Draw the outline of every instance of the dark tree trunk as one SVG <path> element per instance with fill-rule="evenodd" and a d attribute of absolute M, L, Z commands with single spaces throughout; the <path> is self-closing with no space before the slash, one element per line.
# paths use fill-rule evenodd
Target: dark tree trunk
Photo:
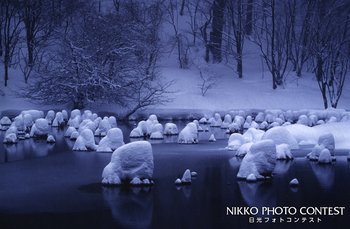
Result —
<path fill-rule="evenodd" d="M 9 78 L 8 75 L 9 64 L 5 61 L 4 66 L 4 86 L 7 87 L 8 83 L 7 83 Z"/>
<path fill-rule="evenodd" d="M 247 35 L 251 35 L 252 34 L 253 26 L 252 27 L 253 21 L 253 0 L 247 0 L 246 18 L 246 20 L 245 31 Z"/>
<path fill-rule="evenodd" d="M 243 53 L 242 55 L 241 41 L 239 40 L 237 40 L 236 50 L 237 54 L 236 58 L 237 66 L 237 73 L 239 78 L 243 78 L 243 62 L 242 57 Z"/>
<path fill-rule="evenodd" d="M 224 14 L 225 0 L 214 0 L 213 7 L 212 12 L 213 10 L 212 32 L 211 30 L 210 37 L 210 50 L 213 56 L 213 61 L 214 63 L 218 63 L 222 61 L 222 54 L 221 50 L 222 40 L 222 35 L 224 20 Z"/>
<path fill-rule="evenodd" d="M 184 14 L 185 0 L 182 0 L 181 5 L 180 11 L 180 15 L 183 16 Z"/>

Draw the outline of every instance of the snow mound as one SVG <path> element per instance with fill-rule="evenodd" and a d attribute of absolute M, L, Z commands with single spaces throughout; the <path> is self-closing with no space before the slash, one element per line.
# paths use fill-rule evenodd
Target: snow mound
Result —
<path fill-rule="evenodd" d="M 31 114 L 27 114 L 23 115 L 23 123 L 25 128 L 28 128 L 32 127 L 32 126 L 34 123 L 33 119 Z"/>
<path fill-rule="evenodd" d="M 189 169 L 186 169 L 184 173 L 183 174 L 182 179 L 181 177 L 181 182 L 184 184 L 190 184 L 192 181 L 191 173 Z"/>
<path fill-rule="evenodd" d="M 68 121 L 68 112 L 66 110 L 62 110 L 62 112 L 61 112 L 63 116 L 65 122 Z"/>
<path fill-rule="evenodd" d="M 135 128 L 131 131 L 130 136 L 131 138 L 135 138 L 146 137 L 148 132 L 149 126 L 148 128 L 148 123 L 145 121 L 143 120 L 139 122 L 136 128 Z"/>
<path fill-rule="evenodd" d="M 221 125 L 221 128 L 225 129 L 229 127 L 228 126 L 232 123 L 232 118 L 230 114 L 226 114 L 224 117 L 224 120 Z"/>
<path fill-rule="evenodd" d="M 216 142 L 216 138 L 215 138 L 214 134 L 211 134 L 209 138 L 209 142 Z"/>
<path fill-rule="evenodd" d="M 2 117 L 0 121 L 0 125 L 5 126 L 10 126 L 12 122 L 11 122 L 10 118 L 6 117 L 8 116 L 3 116 L 5 117 Z"/>
<path fill-rule="evenodd" d="M 191 144 L 198 143 L 198 133 L 197 126 L 195 123 L 191 122 L 186 125 L 186 126 L 180 133 L 178 139 L 178 143 L 183 144 Z"/>
<path fill-rule="evenodd" d="M 134 179 L 136 177 L 140 179 L 151 179 L 153 174 L 153 167 L 154 169 L 153 158 L 152 147 L 150 143 L 146 141 L 137 141 L 130 143 L 126 144 L 120 147 L 114 151 L 111 158 L 111 162 L 104 168 L 102 175 L 102 183 L 107 184 L 116 184 L 115 180 L 116 181 L 126 181 Z"/>
<path fill-rule="evenodd" d="M 79 117 L 80 119 L 81 115 L 81 111 L 77 109 L 73 109 L 75 110 L 72 110 L 70 115 L 70 119 L 76 119 L 74 118 Z"/>
<path fill-rule="evenodd" d="M 65 121 L 64 122 L 64 117 L 62 113 L 63 112 L 57 112 L 55 117 L 52 123 L 52 127 L 59 127 L 64 125 Z"/>
<path fill-rule="evenodd" d="M 107 135 L 101 139 L 97 148 L 97 151 L 100 151 L 111 152 L 121 146 L 124 145 L 123 136 L 123 135 L 122 131 L 118 128 L 111 128 L 107 133 Z"/>
<path fill-rule="evenodd" d="M 79 132 L 75 130 L 74 130 L 69 137 L 71 141 L 72 140 L 76 140 L 79 136 Z"/>
<path fill-rule="evenodd" d="M 327 149 L 328 149 L 332 156 L 334 156 L 335 144 L 335 140 L 333 134 L 329 133 L 328 134 L 324 134 L 320 136 L 318 140 L 318 144 L 322 146 Z"/>
<path fill-rule="evenodd" d="M 209 120 L 210 124 L 210 126 L 215 127 L 221 127 L 222 123 L 222 121 L 221 117 L 219 113 L 215 113 L 214 116 L 215 117 L 213 117 Z"/>
<path fill-rule="evenodd" d="M 73 150 L 78 151 L 96 150 L 97 146 L 96 146 L 93 132 L 89 129 L 84 129 L 80 134 L 78 138 L 77 138 L 73 147 Z"/>
<path fill-rule="evenodd" d="M 95 132 L 95 136 L 106 136 L 106 135 L 110 128 L 111 130 L 111 125 L 108 117 L 104 117 L 99 123 L 98 127 Z"/>
<path fill-rule="evenodd" d="M 283 144 L 287 144 L 289 145 L 291 149 L 298 149 L 299 147 L 297 140 L 294 137 L 285 127 L 275 127 L 270 129 L 262 136 L 262 138 L 263 140 L 268 139 L 270 139 L 274 141 L 276 145 Z"/>
<path fill-rule="evenodd" d="M 226 149 L 231 150 L 237 150 L 241 145 L 245 143 L 245 139 L 244 139 L 243 135 L 242 135 L 238 133 L 234 133 L 230 135 L 228 142 L 228 147 L 227 145 Z"/>
<path fill-rule="evenodd" d="M 26 111 L 22 111 L 21 114 L 22 115 L 30 114 L 32 116 L 33 120 L 33 121 L 37 119 L 42 118 L 44 117 L 44 113 L 43 111 L 35 110 L 24 110 Z"/>
<path fill-rule="evenodd" d="M 64 137 L 70 137 L 73 132 L 76 131 L 77 131 L 74 127 L 70 126 L 71 127 L 68 127 L 64 135 Z"/>
<path fill-rule="evenodd" d="M 246 142 L 256 142 L 260 140 L 261 140 L 261 139 L 265 132 L 264 131 L 253 128 L 249 128 L 243 135 L 244 138 Z"/>
<path fill-rule="evenodd" d="M 163 134 L 166 135 L 177 135 L 178 133 L 178 129 L 176 124 L 172 123 L 166 123 L 165 125 Z"/>
<path fill-rule="evenodd" d="M 158 131 L 154 131 L 156 132 L 152 132 L 150 136 L 150 139 L 163 139 L 164 138 L 162 132 Z"/>
<path fill-rule="evenodd" d="M 293 156 L 291 152 L 290 146 L 287 144 L 283 143 L 283 144 L 276 145 L 276 159 L 279 160 L 288 160 L 293 159 Z"/>
<path fill-rule="evenodd" d="M 332 157 L 330 151 L 326 148 L 322 150 L 320 154 L 318 159 L 318 163 L 325 164 L 333 163 L 332 162 Z"/>
<path fill-rule="evenodd" d="M 250 150 L 250 149 L 253 144 L 253 142 L 248 142 L 243 144 L 242 144 L 238 149 L 236 153 L 236 156 L 240 157 L 244 157 Z"/>
<path fill-rule="evenodd" d="M 53 119 L 54 121 L 55 116 L 55 112 L 53 110 L 49 110 L 45 118 L 51 126 Z"/>
<path fill-rule="evenodd" d="M 265 176 L 270 176 L 275 166 L 276 162 L 276 146 L 273 140 L 262 140 L 255 143 L 251 146 L 250 150 L 247 154 L 243 159 L 238 173 L 236 178 L 246 179 L 249 175 L 253 174 L 257 179 L 261 179 Z"/>
<path fill-rule="evenodd" d="M 117 126 L 117 121 L 115 117 L 116 116 L 110 116 L 108 119 L 108 120 L 110 124 L 111 128 L 116 128 Z"/>
<path fill-rule="evenodd" d="M 299 184 L 299 182 L 297 178 L 295 178 L 293 179 L 289 182 L 290 187 L 291 186 L 298 186 Z"/>
<path fill-rule="evenodd" d="M 10 144 L 17 143 L 17 128 L 14 126 L 12 126 L 5 132 L 5 136 L 3 140 L 3 143 Z"/>
<path fill-rule="evenodd" d="M 80 118 L 81 120 L 80 116 L 76 116 L 73 118 L 69 119 L 68 124 L 68 125 L 73 127 L 77 129 L 79 128 L 80 122 Z"/>
<path fill-rule="evenodd" d="M 259 123 L 262 123 L 265 119 L 265 114 L 263 112 L 259 112 L 256 116 L 254 120 Z"/>
<path fill-rule="evenodd" d="M 50 130 L 50 127 L 47 119 L 41 118 L 40 118 L 36 120 L 34 125 L 32 127 L 30 132 L 30 136 L 33 137 L 45 137 L 49 134 Z"/>
<path fill-rule="evenodd" d="M 56 141 L 53 135 L 48 135 L 47 140 L 46 139 L 47 143 L 55 143 Z"/>

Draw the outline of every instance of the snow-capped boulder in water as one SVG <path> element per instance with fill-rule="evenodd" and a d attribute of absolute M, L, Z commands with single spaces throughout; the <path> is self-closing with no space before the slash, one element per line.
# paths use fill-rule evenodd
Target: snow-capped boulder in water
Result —
<path fill-rule="evenodd" d="M 93 132 L 95 132 L 95 131 L 97 127 L 95 123 L 89 119 L 86 119 L 82 121 L 79 126 L 78 131 L 81 132 L 85 129 L 89 129 Z M 104 134 L 103 136 L 105 136 Z"/>
<path fill-rule="evenodd" d="M 4 138 L 3 143 L 8 144 L 12 144 L 17 143 L 18 139 L 17 141 L 17 135 L 14 133 L 8 133 L 10 134 L 6 134 Z"/>
<path fill-rule="evenodd" d="M 290 146 L 287 144 L 283 143 L 283 144 L 276 145 L 276 159 L 279 160 L 289 160 L 293 159 L 293 156 L 291 152 Z"/>
<path fill-rule="evenodd" d="M 152 147 L 150 143 L 146 141 L 137 141 L 130 143 L 126 144 L 116 149 L 113 153 L 111 158 L 111 162 L 104 168 L 102 175 L 102 184 L 119 184 L 114 181 L 128 181 L 133 179 L 136 177 L 140 179 L 151 179 L 153 175 L 153 167 L 154 169 Z"/>
<path fill-rule="evenodd" d="M 297 124 L 299 124 L 303 125 L 308 126 L 310 122 L 309 118 L 305 115 L 300 115 L 298 119 Z"/>
<path fill-rule="evenodd" d="M 33 137 L 47 137 L 50 131 L 50 127 L 47 119 L 41 118 L 40 118 L 36 120 L 34 125 L 32 127 L 30 132 L 30 136 Z"/>
<path fill-rule="evenodd" d="M 56 141 L 53 135 L 48 135 L 47 140 L 46 139 L 47 143 L 55 143 Z"/>
<path fill-rule="evenodd" d="M 200 124 L 207 124 L 208 122 L 208 120 L 204 117 L 202 117 L 199 121 Z"/>
<path fill-rule="evenodd" d="M 317 161 L 321 152 L 324 148 L 325 147 L 317 144 L 313 147 L 313 148 L 311 152 L 307 155 L 307 158 L 312 161 Z"/>
<path fill-rule="evenodd" d="M 318 163 L 325 164 L 333 163 L 332 162 L 332 157 L 330 151 L 326 148 L 322 150 L 320 154 L 318 159 Z"/>
<path fill-rule="evenodd" d="M 180 133 L 178 139 L 178 143 L 183 144 L 193 144 L 198 143 L 198 132 L 196 124 L 192 122 L 191 122 L 186 125 L 186 126 Z"/>
<path fill-rule="evenodd" d="M 253 128 L 249 128 L 243 135 L 244 138 L 246 142 L 256 142 L 260 140 L 261 140 L 261 139 L 265 132 L 264 131 Z"/>
<path fill-rule="evenodd" d="M 110 124 L 111 128 L 116 128 L 117 126 L 117 121 L 115 117 L 114 116 L 110 116 L 108 119 L 108 120 Z"/>
<path fill-rule="evenodd" d="M 211 119 L 210 120 L 210 126 L 215 127 L 220 127 L 222 125 L 222 121 L 221 117 L 219 113 L 215 113 L 213 118 Z"/>
<path fill-rule="evenodd" d="M 57 112 L 55 118 L 52 123 L 52 127 L 62 127 L 65 123 L 64 118 L 62 112 Z"/>
<path fill-rule="evenodd" d="M 282 144 L 287 144 L 289 145 L 291 149 L 298 149 L 299 147 L 297 140 L 294 137 L 288 130 L 283 127 L 275 127 L 271 129 L 270 129 L 262 136 L 262 140 L 269 139 L 273 140 L 277 145 Z"/>
<path fill-rule="evenodd" d="M 236 153 L 236 156 L 239 157 L 243 157 L 249 152 L 251 147 L 253 144 L 253 142 L 248 142 L 243 144 L 238 148 L 238 149 Z"/>
<path fill-rule="evenodd" d="M 259 123 L 262 123 L 265 119 L 265 114 L 263 112 L 259 112 L 256 116 L 254 120 Z"/>
<path fill-rule="evenodd" d="M 192 182 L 192 178 L 191 173 L 189 169 L 186 169 L 181 179 L 181 182 L 184 184 L 190 184 Z"/>
<path fill-rule="evenodd" d="M 232 123 L 232 118 L 230 114 L 226 114 L 224 117 L 224 120 L 221 125 L 221 128 L 225 129 L 229 127 L 228 126 Z"/>
<path fill-rule="evenodd" d="M 77 131 L 73 131 L 70 136 L 70 138 L 69 136 L 70 140 L 76 140 L 79 136 L 79 132 Z"/>
<path fill-rule="evenodd" d="M 68 120 L 68 112 L 66 110 L 62 110 L 62 113 L 61 111 L 64 121 L 67 122 Z"/>
<path fill-rule="evenodd" d="M 111 152 L 121 146 L 124 145 L 123 136 L 123 135 L 122 131 L 118 128 L 111 128 L 107 133 L 107 135 L 101 139 L 97 148 L 97 151 L 100 151 Z"/>
<path fill-rule="evenodd" d="M 289 182 L 290 187 L 291 186 L 298 186 L 299 184 L 299 182 L 297 178 L 295 178 L 293 179 Z"/>
<path fill-rule="evenodd" d="M 176 124 L 172 123 L 166 123 L 165 125 L 163 134 L 166 135 L 177 135 L 178 133 L 178 129 Z"/>
<path fill-rule="evenodd" d="M 49 110 L 45 118 L 48 122 L 50 126 L 51 125 L 53 120 L 54 120 L 55 116 L 55 112 L 53 110 Z"/>
<path fill-rule="evenodd" d="M 1 118 L 0 123 L 1 130 L 3 130 L 3 131 L 8 129 L 12 122 L 11 121 L 7 116 L 5 116 Z"/>
<path fill-rule="evenodd" d="M 238 173 L 236 178 L 245 179 L 252 174 L 258 179 L 262 179 L 266 176 L 270 176 L 275 167 L 276 161 L 276 146 L 273 140 L 262 140 L 255 143 L 251 146 L 250 150 L 247 154 L 243 159 Z"/>
<path fill-rule="evenodd" d="M 27 114 L 23 115 L 23 123 L 25 128 L 28 128 L 32 127 L 32 126 L 34 123 L 33 119 L 31 114 Z"/>
<path fill-rule="evenodd" d="M 73 127 L 71 126 L 69 127 L 68 127 L 64 135 L 64 137 L 70 137 L 73 132 L 77 130 Z"/>
<path fill-rule="evenodd" d="M 215 138 L 214 134 L 211 134 L 209 138 L 209 142 L 216 142 L 216 138 Z"/>
<path fill-rule="evenodd" d="M 77 138 L 73 147 L 73 150 L 78 151 L 96 150 L 97 146 L 95 143 L 94 135 L 92 131 L 89 129 L 84 129 L 80 134 L 78 138 Z"/>
<path fill-rule="evenodd" d="M 318 144 L 323 146 L 328 149 L 332 156 L 334 156 L 335 144 L 335 139 L 333 135 L 334 134 L 329 133 L 327 134 L 321 135 L 318 140 Z"/>
<path fill-rule="evenodd" d="M 95 136 L 106 136 L 107 133 L 110 128 L 111 130 L 111 125 L 109 121 L 109 118 L 108 117 L 104 117 L 99 123 L 98 127 L 95 132 Z"/>
<path fill-rule="evenodd" d="M 148 126 L 147 122 L 142 120 L 142 121 L 139 122 L 136 128 L 135 128 L 131 131 L 130 136 L 131 138 L 135 138 L 146 137 L 148 132 Z"/>
<path fill-rule="evenodd" d="M 77 109 L 75 109 L 71 111 L 70 119 L 73 119 L 77 117 L 81 117 L 81 111 Z"/>
<path fill-rule="evenodd" d="M 92 121 L 92 115 L 93 115 L 91 111 L 89 110 L 85 110 L 82 115 L 82 119 L 84 120 L 89 119 Z"/>
<path fill-rule="evenodd" d="M 242 135 L 238 133 L 234 133 L 230 135 L 228 142 L 228 146 L 226 148 L 229 150 L 236 150 L 242 145 L 245 143 L 245 139 L 244 139 L 243 135 Z"/>
<path fill-rule="evenodd" d="M 35 121 L 35 120 L 40 118 L 44 118 L 44 113 L 43 111 L 35 110 L 24 110 L 26 111 L 22 111 L 21 114 L 22 115 L 30 114 L 32 117 L 33 121 Z"/>

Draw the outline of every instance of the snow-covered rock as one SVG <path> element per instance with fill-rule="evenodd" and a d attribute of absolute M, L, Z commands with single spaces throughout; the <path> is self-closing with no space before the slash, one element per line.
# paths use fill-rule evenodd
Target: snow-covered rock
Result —
<path fill-rule="evenodd" d="M 144 183 L 139 179 L 141 178 L 135 177 L 130 181 L 130 185 L 137 186 L 141 185 Z"/>
<path fill-rule="evenodd" d="M 124 145 L 123 136 L 123 135 L 122 131 L 118 128 L 111 128 L 107 133 L 107 135 L 101 139 L 97 148 L 97 151 L 111 152 L 121 146 Z"/>
<path fill-rule="evenodd" d="M 313 161 L 317 161 L 321 152 L 324 148 L 323 144 L 322 146 L 317 144 L 313 147 L 312 151 L 307 155 L 307 157 L 308 159 Z"/>
<path fill-rule="evenodd" d="M 183 144 L 189 144 L 198 143 L 198 132 L 196 124 L 192 122 L 191 122 L 186 125 L 186 126 L 180 133 L 178 139 L 178 143 Z"/>
<path fill-rule="evenodd" d="M 177 135 L 178 133 L 178 129 L 176 124 L 172 123 L 166 123 L 164 129 L 164 135 Z"/>
<path fill-rule="evenodd" d="M 262 123 L 265 119 L 265 114 L 263 112 L 259 112 L 256 116 L 254 120 L 259 123 Z"/>
<path fill-rule="evenodd" d="M 300 115 L 298 119 L 297 124 L 299 124 L 307 126 L 309 125 L 310 121 L 306 115 Z"/>
<path fill-rule="evenodd" d="M 88 110 L 85 110 L 82 115 L 82 120 L 90 119 L 92 122 L 92 115 L 93 115 L 92 111 Z"/>
<path fill-rule="evenodd" d="M 62 113 L 61 111 L 64 121 L 67 122 L 68 120 L 68 112 L 66 110 L 62 110 Z"/>
<path fill-rule="evenodd" d="M 64 137 L 70 137 L 73 132 L 76 131 L 77 131 L 74 127 L 70 126 L 71 127 L 68 127 L 64 135 Z"/>
<path fill-rule="evenodd" d="M 210 120 L 210 126 L 215 127 L 220 127 L 222 125 L 222 121 L 221 117 L 219 113 L 215 113 L 213 118 L 211 119 Z"/>
<path fill-rule="evenodd" d="M 110 128 L 111 130 L 111 125 L 109 121 L 109 118 L 108 117 L 104 117 L 99 123 L 98 127 L 95 131 L 95 136 L 106 136 L 107 133 Z"/>
<path fill-rule="evenodd" d="M 309 123 L 308 124 L 309 126 L 313 126 L 317 125 L 318 119 L 317 115 L 313 114 L 310 114 L 308 117 Z"/>
<path fill-rule="evenodd" d="M 73 147 L 73 150 L 79 151 L 96 150 L 97 146 L 95 143 L 94 135 L 92 131 L 89 129 L 84 129 L 80 134 L 78 138 L 77 138 Z"/>
<path fill-rule="evenodd" d="M 21 112 L 21 116 L 22 115 L 30 114 L 32 117 L 33 121 L 35 121 L 37 119 L 42 118 L 44 117 L 44 113 L 43 111 L 35 110 L 25 110 Z"/>
<path fill-rule="evenodd" d="M 257 180 L 257 176 L 256 178 L 255 174 L 251 173 L 253 174 L 248 175 L 246 179 L 247 182 L 256 182 Z"/>
<path fill-rule="evenodd" d="M 79 136 L 79 132 L 75 130 L 71 133 L 71 134 L 69 138 L 71 139 L 69 140 L 76 140 Z"/>
<path fill-rule="evenodd" d="M 332 161 L 332 157 L 330 151 L 326 148 L 322 150 L 320 154 L 318 159 L 318 163 L 327 164 L 331 163 Z"/>
<path fill-rule="evenodd" d="M 250 149 L 253 144 L 253 142 L 248 142 L 243 144 L 242 144 L 238 149 L 236 153 L 236 156 L 240 157 L 244 157 L 250 150 Z"/>
<path fill-rule="evenodd" d="M 207 124 L 208 122 L 207 118 L 203 117 L 199 120 L 200 125 L 201 124 Z"/>
<path fill-rule="evenodd" d="M 53 120 L 54 120 L 55 116 L 55 112 L 53 110 L 49 110 L 45 118 L 48 122 L 50 126 L 51 125 Z"/>
<path fill-rule="evenodd" d="M 262 137 L 263 141 L 265 139 L 270 139 L 274 141 L 276 145 L 282 144 L 284 143 L 289 145 L 291 149 L 298 149 L 299 147 L 297 140 L 294 137 L 285 127 L 275 127 L 273 128 L 268 130 Z"/>
<path fill-rule="evenodd" d="M 192 178 L 191 173 L 189 169 L 186 169 L 184 173 L 183 174 L 182 179 L 181 177 L 181 182 L 184 184 L 188 184 L 192 182 Z"/>
<path fill-rule="evenodd" d="M 146 141 L 138 141 L 126 144 L 116 149 L 113 153 L 111 158 L 111 162 L 104 168 L 102 175 L 103 181 L 101 182 L 108 184 L 113 184 L 113 181 L 118 180 L 131 180 L 136 177 L 141 179 L 144 178 L 151 179 L 153 174 L 153 167 L 154 169 L 153 158 L 152 147 L 150 143 Z"/>
<path fill-rule="evenodd" d="M 232 123 L 232 118 L 230 114 L 226 114 L 224 117 L 224 120 L 221 125 L 221 128 L 225 129 L 229 127 L 228 126 Z"/>
<path fill-rule="evenodd" d="M 1 118 L 0 123 L 1 130 L 7 130 L 11 124 L 12 123 L 10 119 L 6 116 L 5 116 Z"/>
<path fill-rule="evenodd" d="M 73 127 L 77 129 L 79 128 L 80 122 L 81 117 L 79 116 L 74 116 L 74 118 L 69 119 L 68 124 L 68 125 Z"/>
<path fill-rule="evenodd" d="M 299 184 L 299 182 L 297 178 L 295 178 L 293 179 L 289 182 L 290 187 L 291 186 L 298 186 Z"/>
<path fill-rule="evenodd" d="M 261 139 L 265 132 L 264 131 L 253 128 L 249 128 L 243 135 L 244 138 L 246 142 L 256 142 L 260 140 L 261 140 Z"/>
<path fill-rule="evenodd" d="M 238 124 L 234 122 L 232 123 L 228 126 L 229 133 L 236 133 L 241 131 L 242 127 Z"/>
<path fill-rule="evenodd" d="M 138 138 L 147 136 L 149 127 L 148 128 L 149 123 L 146 123 L 148 122 L 142 120 L 142 121 L 139 122 L 136 128 L 135 128 L 131 131 L 130 136 L 132 138 Z"/>
<path fill-rule="evenodd" d="M 52 127 L 56 127 L 63 126 L 65 123 L 64 118 L 62 112 L 57 112 L 55 117 L 52 123 Z"/>
<path fill-rule="evenodd" d="M 45 137 L 49 134 L 50 130 L 50 127 L 47 119 L 41 118 L 40 118 L 36 120 L 34 125 L 32 127 L 30 132 L 30 136 L 33 137 Z"/>
<path fill-rule="evenodd" d="M 116 128 L 117 126 L 117 121 L 115 117 L 116 116 L 111 116 L 108 118 L 111 128 Z"/>
<path fill-rule="evenodd" d="M 293 156 L 291 152 L 290 146 L 287 144 L 283 143 L 283 144 L 276 145 L 276 159 L 279 160 L 288 160 L 293 159 Z"/>
<path fill-rule="evenodd" d="M 17 135 L 14 133 L 8 133 L 10 134 L 6 134 L 4 138 L 3 143 L 8 144 L 12 144 L 17 143 L 18 139 L 17 140 Z"/>
<path fill-rule="evenodd" d="M 238 133 L 234 133 L 230 135 L 228 142 L 228 147 L 227 145 L 226 149 L 231 150 L 237 150 L 241 145 L 245 143 L 245 139 L 244 139 L 243 135 L 242 135 Z"/>
<path fill-rule="evenodd" d="M 150 136 L 150 139 L 163 139 L 164 138 L 162 132 L 158 131 L 154 131 L 156 132 L 152 132 Z"/>
<path fill-rule="evenodd" d="M 211 134 L 209 138 L 209 142 L 216 142 L 216 138 L 215 138 L 214 134 Z"/>
<path fill-rule="evenodd" d="M 261 124 L 260 122 L 259 129 L 263 130 L 267 130 L 269 125 L 266 121 L 263 121 Z"/>
<path fill-rule="evenodd" d="M 32 125 L 34 124 L 33 118 L 31 114 L 24 114 L 23 117 L 23 123 L 25 128 L 29 128 L 33 126 Z"/>
<path fill-rule="evenodd" d="M 328 134 L 324 134 L 320 136 L 318 140 L 318 144 L 323 146 L 327 149 L 328 149 L 332 156 L 334 156 L 335 144 L 335 140 L 333 134 L 329 133 Z"/>
<path fill-rule="evenodd" d="M 174 183 L 177 185 L 183 184 L 182 183 L 182 182 L 180 178 L 177 178 Z"/>
<path fill-rule="evenodd" d="M 11 126 L 15 126 L 16 127 L 18 131 L 23 131 L 27 128 L 26 127 L 24 124 L 23 116 L 25 115 L 19 115 L 15 117 L 13 123 L 12 122 Z"/>
<path fill-rule="evenodd" d="M 56 141 L 53 135 L 48 135 L 47 140 L 46 139 L 47 143 L 55 143 Z"/>
<path fill-rule="evenodd" d="M 73 109 L 75 110 L 72 110 L 70 115 L 70 119 L 75 119 L 77 117 L 81 117 L 81 111 L 77 109 Z"/>
<path fill-rule="evenodd" d="M 253 174 L 258 179 L 271 175 L 276 163 L 276 146 L 273 140 L 262 140 L 255 143 L 251 146 L 250 150 L 243 159 L 237 176 L 239 178 L 246 179 L 249 175 Z"/>
<path fill-rule="evenodd" d="M 95 131 L 97 127 L 95 123 L 90 119 L 86 119 L 82 121 L 79 126 L 78 131 L 81 132 L 85 129 L 89 129 L 93 132 L 95 132 Z M 103 136 L 105 136 L 104 134 Z"/>

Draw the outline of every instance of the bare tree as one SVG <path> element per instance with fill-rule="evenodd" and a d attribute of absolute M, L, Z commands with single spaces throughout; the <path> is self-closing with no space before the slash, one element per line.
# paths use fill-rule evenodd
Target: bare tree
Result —
<path fill-rule="evenodd" d="M 224 23 L 224 14 L 226 2 L 226 0 L 213 0 L 212 13 L 213 16 L 212 21 L 212 30 L 210 33 L 210 52 L 212 53 L 213 61 L 214 63 L 218 63 L 222 61 L 222 52 L 221 48 L 222 44 L 222 35 Z"/>
<path fill-rule="evenodd" d="M 350 3 L 340 0 L 324 1 L 313 2 L 313 7 L 315 11 L 311 20 L 313 25 L 310 29 L 312 39 L 310 44 L 311 55 L 313 59 L 315 68 L 315 74 L 322 97 L 325 108 L 331 107 L 336 108 L 339 100 L 342 94 L 344 84 L 349 66 L 349 48 L 350 42 L 349 38 L 350 12 Z"/>
<path fill-rule="evenodd" d="M 4 54 L 3 58 L 4 68 L 4 84 L 5 88 L 8 84 L 9 76 L 9 68 L 12 62 L 12 58 L 16 49 L 16 46 L 20 38 L 20 32 L 21 28 L 20 27 L 21 21 L 19 16 L 20 2 L 17 0 L 2 0 L 0 6 L 3 13 L 0 17 L 2 17 L 2 24 L 3 22 L 2 29 L 3 29 L 2 40 Z"/>

